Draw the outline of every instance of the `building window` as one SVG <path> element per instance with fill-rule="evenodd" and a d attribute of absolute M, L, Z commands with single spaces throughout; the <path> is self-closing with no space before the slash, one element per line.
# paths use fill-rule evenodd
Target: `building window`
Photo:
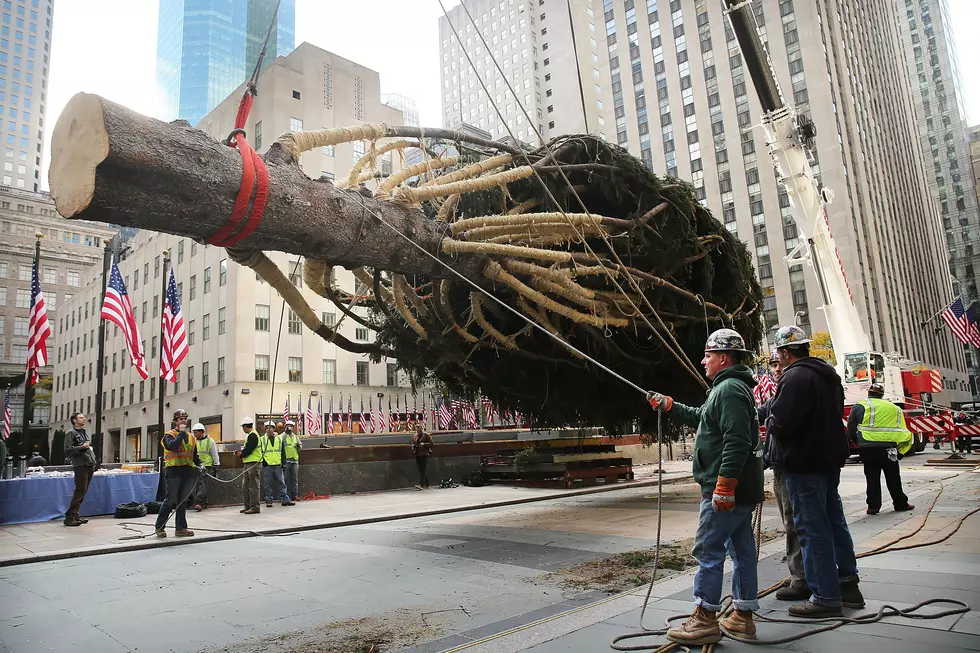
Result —
<path fill-rule="evenodd" d="M 301 261 L 296 261 L 288 264 L 290 282 L 297 287 L 302 287 L 302 279 L 303 269 Z"/>
<path fill-rule="evenodd" d="M 356 384 L 360 386 L 365 386 L 370 385 L 369 380 L 369 362 L 365 361 L 356 361 Z"/>
<path fill-rule="evenodd" d="M 184 258 L 184 240 L 180 240 L 178 243 L 178 264 L 183 262 Z"/>
<path fill-rule="evenodd" d="M 30 308 L 31 295 L 30 294 L 30 289 L 25 288 L 17 289 L 17 294 L 15 306 L 17 308 L 23 308 L 27 309 Z M 73 326 L 74 324 L 74 315 L 73 317 Z"/>
<path fill-rule="evenodd" d="M 155 398 L 156 388 L 156 378 L 152 376 L 150 378 L 150 390 L 149 399 L 152 400 Z"/>
<path fill-rule="evenodd" d="M 43 272 L 43 283 L 48 284 L 57 284 L 57 270 L 53 268 L 45 268 Z"/>
<path fill-rule="evenodd" d="M 269 381 L 269 371 L 270 359 L 269 355 L 255 355 L 254 374 L 254 379 L 257 381 Z"/>
<path fill-rule="evenodd" d="M 219 357 L 217 361 L 217 382 L 219 385 L 225 383 L 225 357 Z"/>
<path fill-rule="evenodd" d="M 303 359 L 300 357 L 288 357 L 288 382 L 303 383 L 303 378 L 302 371 L 303 367 L 302 365 Z"/>
<path fill-rule="evenodd" d="M 386 368 L 386 386 L 398 386 L 397 377 L 397 367 L 395 363 L 387 363 Z"/>
<path fill-rule="evenodd" d="M 255 320 L 255 331 L 264 331 L 268 332 L 270 329 L 270 307 L 267 305 L 256 305 Z"/>
<path fill-rule="evenodd" d="M 211 282 L 211 267 L 206 267 L 204 273 L 203 292 L 206 294 L 210 292 Z"/>
<path fill-rule="evenodd" d="M 323 383 L 329 385 L 336 385 L 336 359 L 323 359 L 322 363 L 323 365 Z"/>
<path fill-rule="evenodd" d="M 202 374 L 201 387 L 205 388 L 209 386 L 209 362 L 202 362 Z"/>
<path fill-rule="evenodd" d="M 76 287 L 80 286 L 80 272 L 68 270 L 66 274 L 67 280 L 67 285 L 70 286 Z"/>
<path fill-rule="evenodd" d="M 225 285 L 227 281 L 227 259 L 222 259 L 219 264 L 219 287 Z"/>
<path fill-rule="evenodd" d="M 357 327 L 355 330 L 355 339 L 359 341 L 368 341 L 369 333 L 367 328 L 361 327 Z"/>
<path fill-rule="evenodd" d="M 189 366 L 187 369 L 187 392 L 193 391 L 194 387 L 194 376 L 195 378 L 194 370 L 194 366 Z M 175 385 L 175 394 L 178 393 Z"/>
<path fill-rule="evenodd" d="M 161 262 L 161 257 L 156 255 L 154 263 L 154 279 L 159 278 L 160 274 Z"/>
<path fill-rule="evenodd" d="M 262 146 L 262 121 L 258 121 L 255 125 L 255 143 L 254 147 L 256 150 L 260 150 Z"/>
<path fill-rule="evenodd" d="M 196 322 L 195 320 L 190 320 L 187 324 L 187 329 L 188 345 L 190 346 L 195 344 Z"/>
<path fill-rule="evenodd" d="M 205 341 L 209 340 L 210 334 L 210 314 L 204 314 L 202 320 L 203 320 L 202 327 L 202 340 Z"/>
<path fill-rule="evenodd" d="M 139 402 L 143 402 L 145 399 L 145 381 L 140 381 L 139 388 Z"/>
<path fill-rule="evenodd" d="M 303 122 L 301 119 L 294 117 L 290 117 L 289 128 L 291 132 L 299 132 L 303 130 Z"/>
<path fill-rule="evenodd" d="M 154 296 L 152 302 L 152 318 L 156 318 L 158 314 L 159 304 L 159 296 Z"/>
<path fill-rule="evenodd" d="M 336 314 L 332 312 L 322 312 L 321 317 L 321 322 L 326 326 L 331 328 L 335 326 L 336 322 Z"/>
<path fill-rule="evenodd" d="M 289 309 L 288 316 L 288 333 L 297 335 L 302 333 L 302 323 L 296 313 L 291 309 Z"/>
<path fill-rule="evenodd" d="M 189 282 L 189 300 L 194 300 L 196 296 L 196 275 L 191 275 Z"/>
<path fill-rule="evenodd" d="M 226 313 L 226 309 L 223 307 L 219 308 L 218 317 L 218 334 L 221 335 L 225 334 L 226 328 L 226 319 L 225 317 Z"/>

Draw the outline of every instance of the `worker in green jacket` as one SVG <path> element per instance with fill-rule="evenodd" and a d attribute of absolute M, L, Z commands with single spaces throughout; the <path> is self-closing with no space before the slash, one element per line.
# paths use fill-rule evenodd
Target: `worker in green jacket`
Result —
<path fill-rule="evenodd" d="M 876 515 L 880 511 L 882 500 L 880 475 L 884 473 L 886 484 L 896 512 L 909 511 L 915 509 L 903 491 L 898 460 L 912 448 L 913 436 L 907 428 L 902 408 L 884 399 L 884 387 L 873 383 L 868 390 L 868 399 L 855 404 L 850 411 L 847 427 L 848 439 L 858 445 L 867 483 L 867 514 Z"/>
<path fill-rule="evenodd" d="M 734 565 L 732 581 L 733 612 L 720 621 L 725 630 L 746 638 L 754 638 L 756 631 L 752 612 L 759 608 L 756 552 L 752 523 L 753 510 L 763 499 L 764 484 L 761 441 L 753 390 L 755 379 L 746 363 L 751 356 L 741 335 L 730 329 L 721 329 L 708 336 L 702 363 L 712 384 L 706 402 L 700 407 L 686 406 L 658 393 L 651 393 L 647 399 L 654 409 L 667 411 L 677 422 L 697 428 L 693 468 L 694 480 L 700 484 L 702 495 L 698 528 L 692 554 L 699 564 L 694 583 L 695 611 L 683 625 L 668 630 L 666 638 L 675 643 L 693 645 L 718 643 L 721 638 L 717 613 L 721 608 L 726 548 L 731 553 Z"/>

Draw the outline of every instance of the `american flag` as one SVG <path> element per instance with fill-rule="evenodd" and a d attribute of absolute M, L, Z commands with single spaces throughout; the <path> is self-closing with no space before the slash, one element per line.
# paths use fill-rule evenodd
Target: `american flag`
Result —
<path fill-rule="evenodd" d="M 471 402 L 466 402 L 464 405 L 464 413 L 466 418 L 467 426 L 470 428 L 476 428 L 478 423 L 475 404 Z"/>
<path fill-rule="evenodd" d="M 957 297 L 943 312 L 941 317 L 955 337 L 962 343 L 967 345 L 971 344 L 970 331 L 970 324 L 966 308 L 961 298 Z"/>
<path fill-rule="evenodd" d="M 401 431 L 402 429 L 401 416 L 400 397 L 396 394 L 396 407 L 393 421 L 394 425 L 393 430 L 396 431 Z"/>
<path fill-rule="evenodd" d="M 369 414 L 365 412 L 363 402 L 363 395 L 361 395 L 360 402 L 360 417 L 359 419 L 361 432 L 366 433 L 370 419 Z"/>
<path fill-rule="evenodd" d="M 34 259 L 33 269 L 30 310 L 29 317 L 27 370 L 30 384 L 35 384 L 39 378 L 38 370 L 47 364 L 46 340 L 52 334 L 46 312 L 44 299 L 39 282 L 38 265 L 37 257 Z"/>
<path fill-rule="evenodd" d="M 383 408 L 381 398 L 379 398 L 378 415 L 378 432 L 388 432 L 388 424 L 386 414 Z M 390 405 L 390 398 L 389 403 Z"/>
<path fill-rule="evenodd" d="M 322 399 L 322 393 L 318 395 L 318 404 L 317 413 L 315 417 L 315 423 L 316 433 L 321 434 L 323 433 L 323 422 Z"/>
<path fill-rule="evenodd" d="M 284 422 L 290 419 L 291 416 L 290 411 L 290 397 L 287 393 L 287 398 L 285 404 L 283 412 L 283 420 Z"/>
<path fill-rule="evenodd" d="M 5 405 L 3 417 L 2 432 L 2 436 L 4 440 L 9 439 L 11 431 L 12 415 L 9 403 L 9 389 L 5 391 Z M 3 461 L 4 465 L 5 461 Z"/>
<path fill-rule="evenodd" d="M 312 396 L 308 396 L 308 403 L 305 417 L 306 427 L 306 433 L 309 434 L 316 433 L 316 424 L 312 408 Z"/>
<path fill-rule="evenodd" d="M 414 430 L 413 424 L 415 420 L 415 415 L 411 411 L 410 413 L 408 403 L 407 396 L 406 394 L 404 403 L 405 405 L 405 430 L 410 432 Z"/>
<path fill-rule="evenodd" d="M 758 375 L 757 379 L 757 383 L 753 391 L 754 393 L 757 405 L 761 405 L 774 395 L 776 390 L 776 384 L 772 376 L 767 372 L 763 372 Z"/>
<path fill-rule="evenodd" d="M 352 433 L 352 400 L 351 402 L 352 397 L 349 395 L 348 399 L 347 412 L 347 430 Z"/>
<path fill-rule="evenodd" d="M 439 425 L 441 429 L 445 430 L 449 428 L 452 422 L 452 415 L 445 399 L 441 397 L 438 403 L 439 421 Z"/>
<path fill-rule="evenodd" d="M 333 405 L 333 396 L 331 395 L 329 408 L 327 428 L 328 433 L 334 433 Z"/>
<path fill-rule="evenodd" d="M 373 405 L 373 397 L 369 397 L 369 402 L 370 424 L 371 433 L 377 432 L 377 415 L 374 410 Z"/>
<path fill-rule="evenodd" d="M 132 362 L 143 379 L 149 377 L 140 335 L 131 302 L 116 261 L 112 260 L 110 266 L 110 273 L 101 312 L 100 318 L 114 323 L 122 330 Z"/>
<path fill-rule="evenodd" d="M 977 317 L 976 304 L 967 307 L 966 316 L 969 324 L 968 333 L 972 346 L 976 348 L 980 348 L 980 318 Z"/>
<path fill-rule="evenodd" d="M 499 419 L 496 408 L 492 402 L 488 397 L 483 397 L 482 403 L 486 417 L 487 423 L 492 423 L 498 419 Z"/>
<path fill-rule="evenodd" d="M 397 417 L 392 409 L 389 395 L 388 399 L 389 429 L 393 432 L 397 430 Z"/>
<path fill-rule="evenodd" d="M 163 307 L 163 334 L 161 346 L 161 376 L 166 380 L 176 383 L 177 375 L 176 370 L 188 353 L 188 345 L 183 317 L 181 312 L 174 273 L 171 267 L 167 291 Z"/>
<path fill-rule="evenodd" d="M 423 427 L 427 427 L 427 417 L 425 403 L 425 399 L 424 394 L 421 401 L 421 406 L 420 419 L 422 423 Z"/>

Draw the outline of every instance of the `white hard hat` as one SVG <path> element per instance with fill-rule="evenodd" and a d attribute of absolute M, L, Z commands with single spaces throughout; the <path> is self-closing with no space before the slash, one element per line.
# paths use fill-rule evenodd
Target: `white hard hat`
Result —
<path fill-rule="evenodd" d="M 254 424 L 254 421 L 252 417 L 245 417 L 240 421 L 241 426 L 250 426 Z"/>
<path fill-rule="evenodd" d="M 264 424 L 264 426 L 275 426 L 275 424 L 273 421 L 269 420 L 267 420 Z"/>
<path fill-rule="evenodd" d="M 202 431 L 206 431 L 205 426 L 201 423 L 195 423 L 192 428 L 192 431 L 196 431 L 200 430 Z"/>
<path fill-rule="evenodd" d="M 286 426 L 295 426 L 295 424 L 294 420 L 290 419 L 288 419 L 285 423 Z"/>

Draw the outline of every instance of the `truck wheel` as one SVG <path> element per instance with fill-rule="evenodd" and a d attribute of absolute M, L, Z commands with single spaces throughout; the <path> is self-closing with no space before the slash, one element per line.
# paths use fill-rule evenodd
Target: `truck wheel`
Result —
<path fill-rule="evenodd" d="M 914 435 L 915 439 L 915 451 L 920 452 L 924 451 L 928 442 L 928 438 L 917 433 Z"/>

